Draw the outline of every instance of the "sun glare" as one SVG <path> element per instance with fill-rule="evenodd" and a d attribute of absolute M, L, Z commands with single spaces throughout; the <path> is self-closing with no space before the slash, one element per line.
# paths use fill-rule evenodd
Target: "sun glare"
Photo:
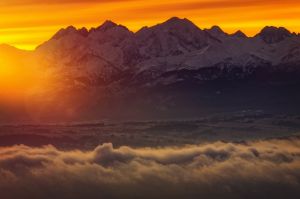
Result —
<path fill-rule="evenodd" d="M 43 85 L 44 81 L 37 68 L 36 64 L 21 54 L 17 52 L 13 49 L 8 48 L 0 52 L 0 91 L 1 89 L 0 97 L 1 101 L 11 102 L 23 100 L 26 95 L 34 90 L 38 88 L 41 89 Z"/>

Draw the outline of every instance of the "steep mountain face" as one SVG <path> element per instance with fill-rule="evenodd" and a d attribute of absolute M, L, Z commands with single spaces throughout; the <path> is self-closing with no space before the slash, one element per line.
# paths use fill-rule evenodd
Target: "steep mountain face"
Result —
<path fill-rule="evenodd" d="M 292 37 L 292 35 L 288 30 L 283 27 L 279 27 L 279 28 L 267 26 L 256 36 L 258 36 L 264 41 L 269 44 L 272 44 L 280 42 L 284 40 L 289 37 Z"/>
<path fill-rule="evenodd" d="M 238 31 L 232 34 L 231 36 L 236 37 L 243 38 L 247 38 L 246 34 L 239 30 Z"/>
<path fill-rule="evenodd" d="M 136 33 L 136 38 L 139 45 L 139 49 L 143 57 L 147 58 L 172 56 L 176 56 L 189 53 L 193 51 L 196 51 L 208 46 L 211 43 L 216 42 L 210 35 L 200 29 L 187 19 L 181 19 L 174 17 L 163 23 L 149 28 L 145 27 Z"/>
<path fill-rule="evenodd" d="M 89 30 L 84 28 L 80 29 L 70 26 L 57 32 L 51 39 L 38 47 L 33 53 L 37 61 L 54 77 L 55 81 L 49 92 L 47 110 L 68 110 L 68 115 L 76 115 L 75 112 L 87 112 L 86 116 L 105 117 L 110 114 L 129 116 L 158 114 L 167 116 L 196 114 L 200 110 L 204 113 L 206 108 L 240 106 L 240 108 L 258 107 L 258 104 L 265 104 L 277 97 L 280 102 L 298 99 L 297 91 L 300 75 L 300 37 L 290 32 L 284 28 L 266 27 L 254 37 L 247 37 L 241 30 L 233 34 L 227 34 L 218 26 L 202 30 L 187 19 L 180 19 L 175 17 L 153 27 L 145 27 L 135 33 L 120 25 L 107 21 L 100 26 Z M 35 104 L 42 102 L 45 98 L 44 93 Z M 257 95 L 257 101 L 252 97 Z"/>
<path fill-rule="evenodd" d="M 220 27 L 215 25 L 216 26 L 213 26 L 209 29 L 205 29 L 205 31 L 209 33 L 211 35 L 217 38 L 224 37 L 228 36 L 228 34 L 223 31 Z"/>
<path fill-rule="evenodd" d="M 145 27 L 135 33 L 129 31 L 126 27 L 107 21 L 99 27 L 88 30 L 84 28 L 78 30 L 72 26 L 61 30 L 51 39 L 40 46 L 36 51 L 42 58 L 43 62 L 50 67 L 56 68 L 58 74 L 64 74 L 70 78 L 79 80 L 86 84 L 90 84 L 96 86 L 103 85 L 107 85 L 126 78 L 139 76 L 138 78 L 143 76 L 147 81 L 155 79 L 167 72 L 183 70 L 198 70 L 202 68 L 216 67 L 226 68 L 226 72 L 232 68 L 238 68 L 244 72 L 248 73 L 259 67 L 265 67 L 270 66 L 274 67 L 284 65 L 296 65 L 300 58 L 299 50 L 300 46 L 300 40 L 298 36 L 289 32 L 286 28 L 266 27 L 258 34 L 254 37 L 247 37 L 243 32 L 239 31 L 231 35 L 224 32 L 219 26 L 214 26 L 210 29 L 201 30 L 188 19 L 181 19 L 174 17 L 161 24 L 151 27 Z M 216 78 L 216 74 L 213 74 L 212 80 Z"/>

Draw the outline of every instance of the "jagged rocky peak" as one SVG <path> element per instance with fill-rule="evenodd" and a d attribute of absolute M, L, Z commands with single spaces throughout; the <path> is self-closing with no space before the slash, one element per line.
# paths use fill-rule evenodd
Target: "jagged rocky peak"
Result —
<path fill-rule="evenodd" d="M 88 32 L 87 28 L 83 27 L 84 28 L 78 29 L 78 31 L 80 34 L 81 35 L 87 37 L 89 34 L 89 30 Z"/>
<path fill-rule="evenodd" d="M 95 43 L 100 44 L 102 44 L 107 42 L 111 42 L 112 46 L 116 46 L 121 45 L 122 42 L 127 40 L 132 39 L 134 34 L 126 27 L 122 25 L 116 23 L 109 20 L 108 20 L 99 26 L 100 27 L 90 29 L 89 34 L 89 39 L 91 40 L 98 41 Z"/>
<path fill-rule="evenodd" d="M 182 19 L 178 17 L 173 17 L 169 19 L 165 22 L 161 24 L 165 25 L 174 26 L 182 25 L 195 26 L 191 21 L 185 18 L 182 18 Z"/>
<path fill-rule="evenodd" d="M 172 17 L 166 21 L 157 25 L 150 27 L 145 27 L 138 31 L 135 36 L 140 47 L 142 54 L 145 54 L 146 57 L 150 56 L 151 57 L 171 56 L 175 56 L 190 52 L 194 50 L 200 49 L 206 46 L 208 42 L 209 38 L 207 33 L 200 29 L 192 22 L 185 18 Z"/>
<path fill-rule="evenodd" d="M 235 33 L 231 34 L 231 36 L 241 38 L 247 38 L 247 35 L 240 30 L 236 31 Z"/>
<path fill-rule="evenodd" d="M 213 26 L 209 29 L 204 29 L 213 36 L 218 37 L 218 36 L 227 35 L 219 26 Z"/>
<path fill-rule="evenodd" d="M 119 25 L 116 23 L 110 20 L 106 20 L 103 24 L 96 28 L 91 28 L 90 32 L 105 32 L 109 30 L 116 29 L 114 28 L 118 28 L 128 31 L 130 30 L 126 29 L 128 28 L 122 25 Z"/>
<path fill-rule="evenodd" d="M 171 17 L 173 18 L 171 18 L 164 22 L 159 24 L 152 27 L 145 27 L 143 28 L 139 31 L 137 32 L 141 32 L 149 29 L 156 30 L 158 29 L 162 31 L 191 31 L 200 30 L 194 23 L 189 20 L 185 18 Z"/>
<path fill-rule="evenodd" d="M 119 28 L 126 31 L 129 31 L 125 26 L 119 25 L 109 20 L 106 20 L 103 24 L 96 28 L 91 28 L 90 30 L 86 30 L 88 29 L 84 27 L 80 29 L 78 29 L 73 26 L 69 26 L 66 28 L 61 29 L 51 38 L 56 40 L 61 38 L 67 36 L 74 34 L 77 34 L 82 36 L 85 37 L 89 36 L 90 33 L 97 32 L 105 32 L 112 29 L 117 28 Z"/>
<path fill-rule="evenodd" d="M 78 34 L 85 37 L 88 36 L 89 33 L 87 29 L 85 28 L 77 29 L 73 26 L 69 26 L 66 28 L 61 29 L 51 38 L 54 39 L 59 39 L 66 36 L 73 34 Z"/>
<path fill-rule="evenodd" d="M 290 31 L 283 27 L 266 26 L 266 27 L 262 29 L 260 33 L 256 35 L 256 36 L 260 37 L 263 41 L 269 44 L 277 43 L 282 41 L 286 38 L 290 37 L 293 35 Z"/>
<path fill-rule="evenodd" d="M 116 23 L 110 20 L 106 20 L 99 28 L 100 29 L 105 30 L 113 28 L 119 25 L 116 24 Z"/>

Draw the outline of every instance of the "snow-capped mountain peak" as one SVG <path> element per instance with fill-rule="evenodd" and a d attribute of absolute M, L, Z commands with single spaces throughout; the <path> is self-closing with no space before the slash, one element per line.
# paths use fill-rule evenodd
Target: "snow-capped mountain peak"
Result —
<path fill-rule="evenodd" d="M 231 34 L 231 36 L 241 38 L 247 38 L 247 35 L 240 30 L 236 31 L 235 33 Z"/>
<path fill-rule="evenodd" d="M 182 19 L 174 17 L 165 22 L 152 27 L 145 27 L 136 33 L 135 36 L 140 47 L 140 51 L 144 56 L 149 57 L 156 57 L 171 56 L 178 55 L 201 49 L 209 44 L 212 40 L 211 36 L 204 31 L 197 27 L 197 26 L 187 19 Z"/>
<path fill-rule="evenodd" d="M 98 27 L 96 28 L 91 28 L 90 32 L 104 32 L 114 29 L 122 29 L 128 31 L 130 30 L 126 29 L 128 28 L 122 25 L 119 25 L 116 23 L 112 21 L 108 20 L 105 21 L 105 22 Z"/>
<path fill-rule="evenodd" d="M 219 37 L 221 36 L 228 35 L 218 26 L 215 25 L 213 26 L 209 29 L 204 29 L 213 36 L 215 37 Z"/>
<path fill-rule="evenodd" d="M 99 30 L 106 31 L 106 30 L 119 26 L 117 24 L 109 20 L 108 20 L 106 21 L 102 24 L 102 25 L 97 28 L 97 30 Z"/>
<path fill-rule="evenodd" d="M 188 20 L 175 17 L 163 23 L 150 27 L 145 27 L 135 33 L 122 26 L 110 21 L 105 22 L 97 28 L 92 28 L 89 32 L 86 28 L 78 29 L 72 26 L 62 29 L 49 40 L 41 45 L 31 53 L 37 58 L 36 62 L 40 65 L 55 78 L 54 84 L 51 88 L 51 92 L 57 94 L 57 99 L 53 101 L 54 108 L 61 99 L 63 103 L 72 106 L 73 102 L 77 107 L 89 107 L 96 111 L 99 104 L 104 105 L 99 109 L 102 113 L 103 107 L 115 100 L 124 102 L 133 101 L 133 107 L 137 106 L 134 100 L 138 90 L 143 91 L 142 103 L 153 97 L 153 107 L 157 107 L 157 97 L 163 100 L 168 98 L 168 92 L 164 92 L 165 87 L 176 94 L 183 95 L 185 100 L 190 98 L 184 95 L 191 88 L 195 88 L 197 95 L 193 100 L 203 99 L 202 86 L 218 83 L 225 87 L 228 82 L 231 87 L 234 83 L 247 82 L 263 82 L 263 84 L 284 82 L 299 81 L 300 73 L 300 36 L 290 33 L 286 28 L 267 27 L 254 37 L 247 37 L 241 30 L 233 34 L 227 34 L 220 27 L 216 26 L 204 31 Z M 12 57 L 5 54 L 10 51 L 14 52 L 16 50 L 6 46 L 0 47 L 0 57 L 1 55 L 1 48 L 5 49 L 2 57 Z M 84 98 L 82 104 L 76 102 L 78 98 Z M 27 53 L 23 54 L 13 57 L 27 56 Z M 157 90 L 164 91 L 158 94 Z M 47 97 L 42 97 L 43 102 Z M 149 89 L 150 93 L 144 92 Z M 51 107 L 46 109 L 52 111 Z M 144 107 L 149 107 L 147 103 Z"/>
<path fill-rule="evenodd" d="M 189 20 L 184 18 L 173 17 L 166 21 L 157 25 L 150 27 L 145 27 L 135 33 L 127 29 L 125 26 L 119 25 L 111 21 L 106 21 L 97 28 L 92 28 L 89 32 L 85 29 L 77 29 L 72 26 L 61 30 L 51 39 L 39 47 L 37 51 L 50 66 L 59 66 L 59 73 L 63 73 L 78 78 L 84 79 L 89 82 L 112 82 L 128 74 L 134 75 L 146 74 L 154 78 L 159 77 L 163 73 L 168 71 L 187 70 L 199 70 L 205 68 L 212 68 L 217 67 L 228 72 L 233 68 L 238 68 L 247 74 L 256 68 L 270 66 L 277 66 L 281 64 L 292 63 L 297 63 L 300 59 L 300 41 L 299 37 L 291 33 L 286 28 L 266 27 L 258 34 L 254 37 L 247 37 L 242 31 L 238 31 L 233 34 L 227 34 L 219 26 L 214 26 L 209 29 L 202 30 Z M 217 74 L 209 74 L 216 78 Z M 206 75 L 205 79 L 210 79 Z"/>
<path fill-rule="evenodd" d="M 60 29 L 52 38 L 52 39 L 56 39 L 56 40 L 61 38 L 64 37 L 74 34 L 77 34 L 85 37 L 88 36 L 88 30 L 85 28 L 77 29 L 73 26 L 69 26 L 66 28 Z"/>
<path fill-rule="evenodd" d="M 268 44 L 270 44 L 277 43 L 282 41 L 286 38 L 291 37 L 293 34 L 289 31 L 286 28 L 282 27 L 266 26 L 266 27 L 262 29 L 260 33 L 255 36 L 262 38 L 261 39 Z"/>

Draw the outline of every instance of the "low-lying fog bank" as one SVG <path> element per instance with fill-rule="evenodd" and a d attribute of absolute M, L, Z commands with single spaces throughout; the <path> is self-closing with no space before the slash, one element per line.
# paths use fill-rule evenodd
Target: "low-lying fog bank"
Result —
<path fill-rule="evenodd" d="M 252 198 L 300 198 L 300 138 L 291 137 L 286 139 L 276 139 L 260 141 L 252 141 L 240 143 L 232 143 L 216 142 L 200 145 L 188 145 L 180 147 L 144 148 L 134 148 L 126 146 L 116 148 L 110 143 L 100 145 L 93 150 L 87 151 L 79 150 L 66 151 L 60 150 L 50 145 L 36 148 L 19 145 L 0 148 L 0 192 L 1 198 L 10 199 L 60 198 L 65 199 L 101 198 L 105 199 L 116 198 L 195 198 L 239 198 L 243 199 Z"/>

